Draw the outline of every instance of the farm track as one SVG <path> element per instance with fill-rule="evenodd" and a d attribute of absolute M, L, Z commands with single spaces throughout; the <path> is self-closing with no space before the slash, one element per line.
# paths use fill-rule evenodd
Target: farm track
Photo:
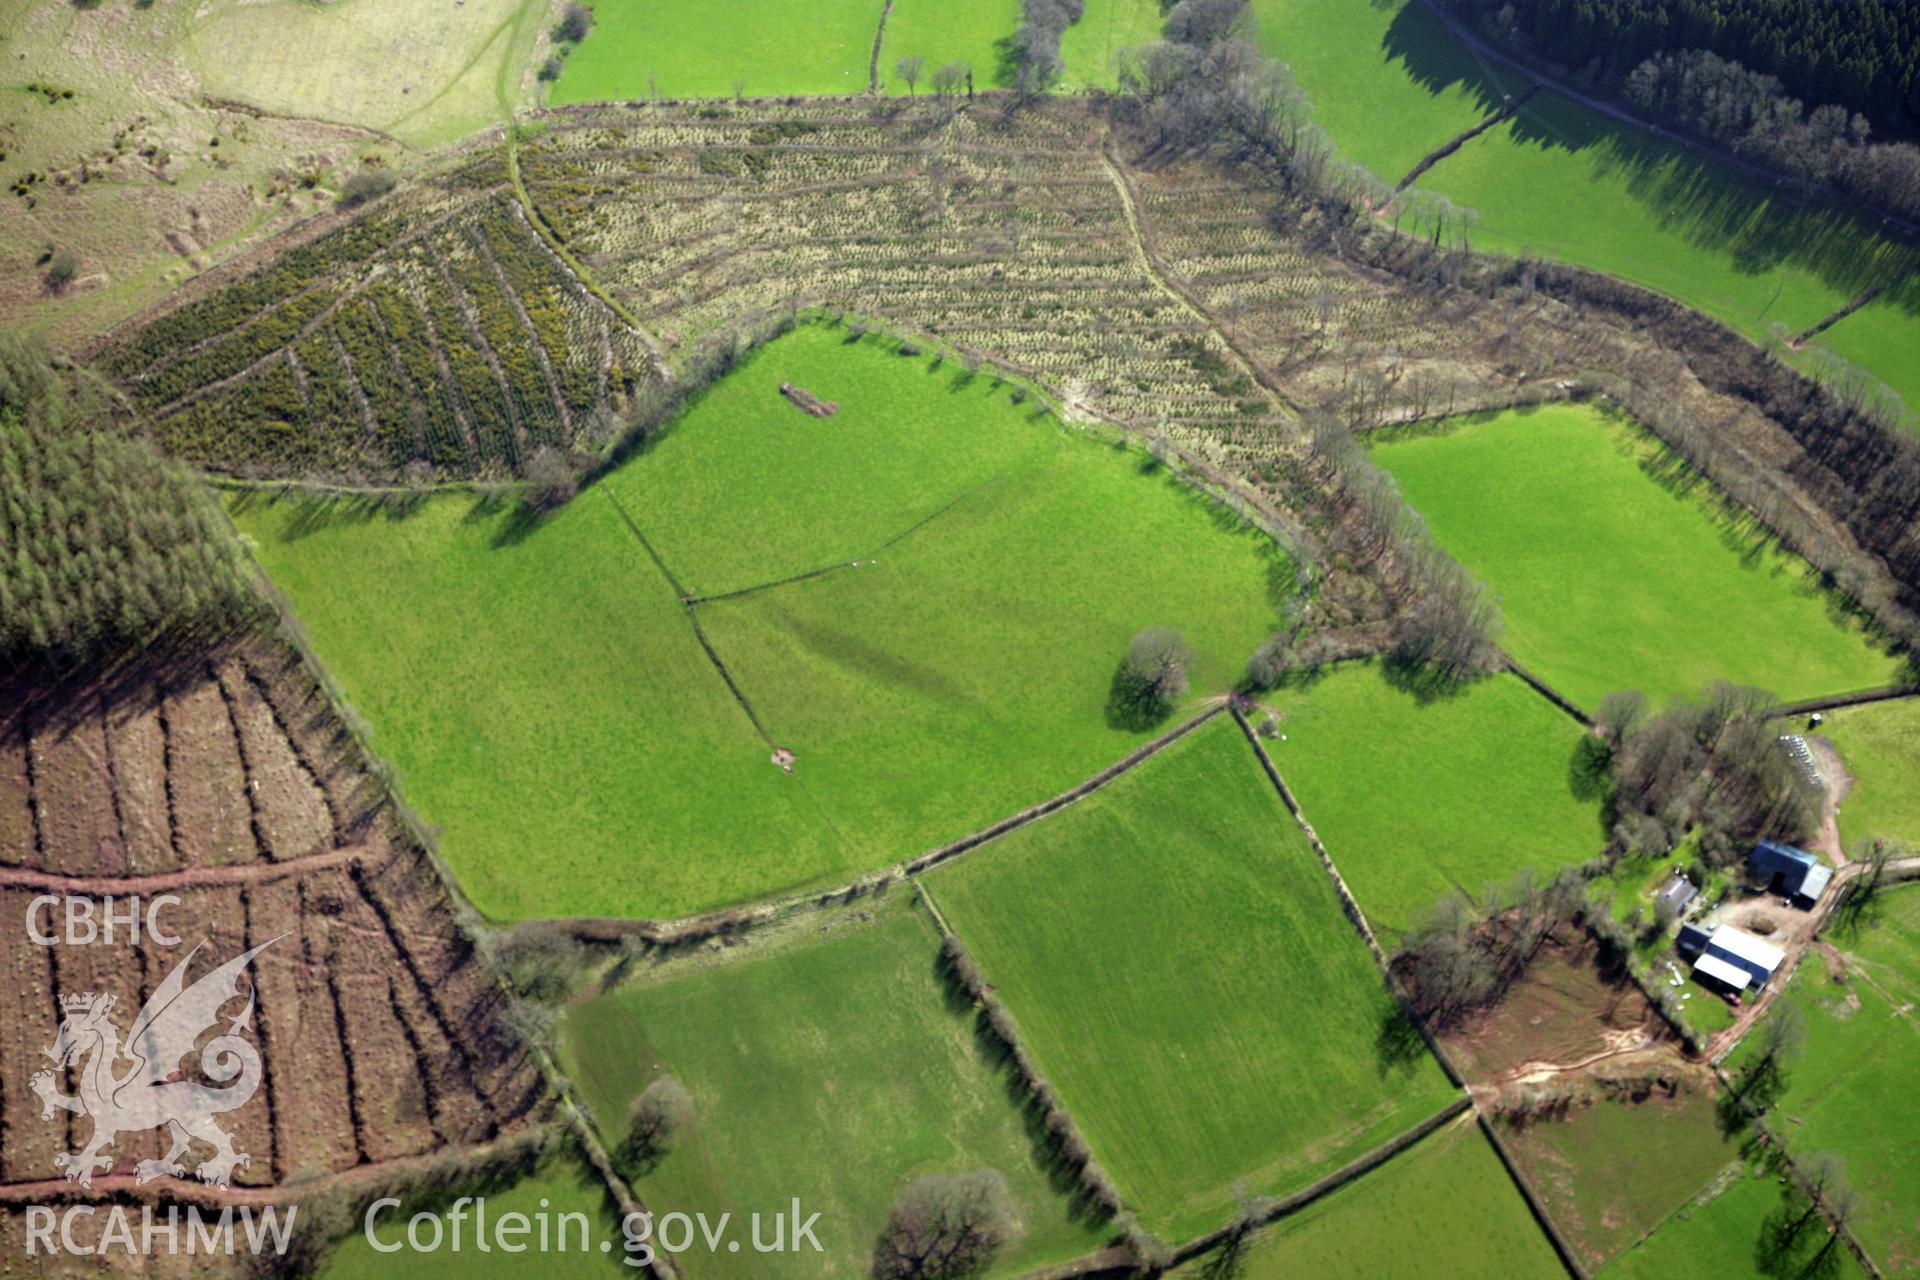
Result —
<path fill-rule="evenodd" d="M 1100 156 L 1121 200 L 1131 240 L 1143 267 L 1161 289 L 1218 338 L 1231 352 L 1244 373 L 1263 390 L 1272 405 L 1298 416 L 1302 410 L 1279 386 L 1277 380 L 1243 349 L 1205 306 L 1192 294 L 1177 275 L 1160 259 L 1144 226 L 1136 195 L 1126 169 L 1115 157 L 1110 132 L 1101 139 Z"/>
<path fill-rule="evenodd" d="M 665 375 L 661 343 L 620 302 L 604 289 L 595 278 L 571 253 L 538 208 L 522 178 L 519 164 L 517 132 L 510 125 L 504 142 L 510 183 L 526 221 L 549 251 L 578 286 L 590 294 L 621 319 L 646 345 L 656 364 L 656 369 Z"/>
<path fill-rule="evenodd" d="M 68 875 L 0 865 L 0 889 L 13 888 L 67 896 L 149 896 L 187 889 L 225 888 L 294 878 L 325 869 L 343 867 L 383 855 L 391 856 L 391 851 L 379 845 L 356 844 L 284 861 L 257 860 L 229 866 L 197 866 L 169 873 L 141 876 L 98 876 Z"/>
<path fill-rule="evenodd" d="M 1829 887 L 1794 940 L 1784 947 L 1785 958 L 1758 999 L 1744 1004 L 1734 1023 L 1711 1037 L 1702 1056 L 1719 1069 L 1750 1030 L 1773 1006 L 1787 987 L 1808 951 L 1816 949 L 1819 935 L 1824 929 L 1833 911 L 1845 896 L 1844 887 L 1867 870 L 1866 864 L 1850 862 L 1835 868 Z M 1887 865 L 1887 875 L 1894 880 L 1920 878 L 1920 855 L 1892 860 Z"/>

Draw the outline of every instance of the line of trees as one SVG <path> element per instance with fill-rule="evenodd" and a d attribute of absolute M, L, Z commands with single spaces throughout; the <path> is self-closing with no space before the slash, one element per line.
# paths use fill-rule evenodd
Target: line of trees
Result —
<path fill-rule="evenodd" d="M 146 650 L 212 640 L 261 621 L 267 612 L 251 582 L 242 551 L 208 493 L 183 469 L 165 459 L 146 441 L 118 432 L 39 342 L 0 333 L 0 658 L 17 667 L 63 670 L 120 659 Z"/>
<path fill-rule="evenodd" d="M 1096 1158 L 1055 1089 L 1026 1054 L 1009 1011 L 989 985 L 965 943 L 950 933 L 943 940 L 939 961 L 941 976 L 978 1009 L 978 1032 L 997 1047 L 1024 1090 L 1024 1108 L 1030 1121 L 1045 1134 L 1046 1149 L 1077 1186 L 1075 1199 L 1102 1216 L 1118 1219 L 1131 1247 L 1144 1259 L 1159 1256 L 1164 1246 L 1134 1223 L 1114 1183 Z"/>
<path fill-rule="evenodd" d="M 1778 469 L 1731 442 L 1723 427 L 1695 416 L 1672 396 L 1636 376 L 1586 375 L 1588 382 L 1617 403 L 1820 572 L 1871 617 L 1887 638 L 1912 650 L 1920 640 L 1920 448 L 1920 438 L 1901 429 L 1897 414 L 1878 413 L 1865 399 L 1847 397 L 1845 388 L 1825 387 L 1832 395 L 1808 394 L 1809 388 L 1777 360 L 1756 371 L 1760 356 L 1752 354 L 1748 370 L 1697 365 L 1716 377 L 1717 388 L 1749 399 L 1805 447 L 1818 468 Z M 1842 533 L 1818 515 L 1810 517 L 1796 491 L 1803 488 L 1842 524 Z M 1721 334 L 1719 338 L 1748 356 L 1743 341 Z M 1702 325 L 1683 319 L 1680 328 L 1700 334 Z M 1766 375 L 1757 386 L 1754 372 Z"/>
<path fill-rule="evenodd" d="M 1627 690 L 1607 695 L 1595 714 L 1595 730 L 1607 753 L 1612 784 L 1613 838 L 1618 850 L 1665 853 L 1690 833 L 1697 833 L 1701 854 L 1712 866 L 1730 866 L 1741 859 L 1754 839 L 1764 836 L 1795 840 L 1804 838 L 1816 824 L 1821 796 L 1817 785 L 1782 751 L 1771 713 L 1777 698 L 1764 691 L 1716 681 L 1696 699 L 1678 699 L 1656 715 L 1643 694 Z"/>
<path fill-rule="evenodd" d="M 1920 118 L 1920 10 L 1907 0 L 1669 0 L 1654 5 L 1641 0 L 1449 0 L 1450 5 L 1508 44 L 1538 52 L 1598 85 L 1616 85 L 1646 58 L 1671 50 L 1702 49 L 1780 78 L 1790 92 L 1808 100 L 1837 103 L 1879 121 L 1883 127 L 1911 130 Z"/>
<path fill-rule="evenodd" d="M 1735 154 L 1808 185 L 1830 185 L 1902 216 L 1920 217 L 1920 145 L 1870 142 L 1871 126 L 1865 115 L 1831 103 L 1807 111 L 1802 101 L 1790 95 L 1779 79 L 1703 49 L 1655 53 L 1628 74 L 1621 91 L 1640 112 L 1723 146 Z"/>
<path fill-rule="evenodd" d="M 1423 518 L 1406 503 L 1395 480 L 1373 462 L 1346 424 L 1327 411 L 1310 414 L 1312 452 L 1339 484 L 1340 499 L 1373 545 L 1367 548 L 1379 562 L 1390 566 L 1406 588 L 1396 618 L 1392 658 L 1405 667 L 1423 669 L 1445 681 L 1458 681 L 1497 667 L 1502 659 L 1498 646 L 1504 623 L 1491 592 L 1438 545 Z"/>

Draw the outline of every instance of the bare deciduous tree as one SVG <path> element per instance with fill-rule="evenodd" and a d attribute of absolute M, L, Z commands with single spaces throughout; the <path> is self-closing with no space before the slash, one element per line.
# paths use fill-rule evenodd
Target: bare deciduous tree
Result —
<path fill-rule="evenodd" d="M 895 68 L 896 76 L 907 85 L 911 97 L 915 93 L 916 87 L 924 68 L 924 58 L 918 55 L 905 55 L 897 60 Z"/>
<path fill-rule="evenodd" d="M 997 1171 L 983 1169 L 969 1173 L 926 1175 L 911 1184 L 896 1203 L 876 1246 L 872 1270 L 873 1280 L 954 1280 L 983 1272 L 1001 1246 L 1013 1236 L 1016 1224 L 1005 1177 Z"/>

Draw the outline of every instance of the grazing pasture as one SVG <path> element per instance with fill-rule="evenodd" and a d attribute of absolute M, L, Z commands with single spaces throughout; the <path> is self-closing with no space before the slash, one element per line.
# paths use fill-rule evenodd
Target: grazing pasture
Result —
<path fill-rule="evenodd" d="M 518 1240 L 525 1250 L 512 1254 L 496 1246 L 481 1253 L 475 1236 L 477 1220 L 473 1205 L 466 1206 L 463 1220 L 456 1225 L 444 1208 L 439 1214 L 443 1243 L 438 1250 L 406 1248 L 408 1220 L 423 1209 L 410 1202 L 384 1211 L 375 1221 L 374 1233 L 382 1246 L 399 1246 L 396 1252 L 376 1249 L 359 1224 L 334 1247 L 317 1272 L 318 1280 L 458 1280 L 606 1280 L 635 1273 L 624 1264 L 622 1225 L 604 1186 L 576 1156 L 558 1156 L 508 1187 L 464 1190 L 460 1194 L 484 1198 L 488 1244 L 495 1244 L 491 1233 L 506 1214 L 524 1214 L 530 1230 Z M 434 1239 L 432 1229 L 421 1227 L 416 1238 L 424 1242 Z M 542 1217 L 549 1233 L 547 1249 L 540 1248 Z M 458 1250 L 452 1247 L 456 1227 L 463 1232 Z M 611 1241 L 613 1248 L 603 1253 L 601 1243 Z"/>
<path fill-rule="evenodd" d="M 1769 1218 L 1785 1204 L 1780 1176 L 1753 1164 L 1730 1168 L 1691 1203 L 1674 1213 L 1649 1236 L 1619 1255 L 1599 1274 L 1607 1280 L 1667 1280 L 1671 1277 L 1710 1274 L 1730 1280 L 1775 1280 L 1782 1272 L 1776 1264 L 1763 1269 L 1758 1263 L 1772 1259 L 1762 1246 Z M 1864 1273 L 1849 1249 L 1838 1249 L 1834 1280 L 1858 1280 Z"/>
<path fill-rule="evenodd" d="M 878 70 L 881 87 L 889 92 L 908 93 L 908 87 L 896 74 L 896 62 L 905 55 L 923 58 L 923 71 L 915 92 L 929 93 L 931 76 L 939 67 L 960 62 L 972 68 L 977 91 L 999 86 L 1012 78 L 1002 74 L 1004 44 L 1014 33 L 1021 19 L 1021 0 L 972 0 L 964 5 L 937 0 L 894 0 L 886 22 Z"/>
<path fill-rule="evenodd" d="M 1123 50 L 1136 49 L 1159 38 L 1165 12 L 1157 0 L 1086 0 L 1081 18 L 1063 32 L 1060 49 L 1064 70 L 1062 86 L 1068 89 L 1095 87 L 1111 89 L 1117 85 L 1117 57 Z"/>
<path fill-rule="evenodd" d="M 1439 1069 L 1400 1017 L 1366 948 L 1342 912 L 1331 883 L 1232 720 L 1215 720 L 1080 803 L 946 864 L 925 878 L 947 919 L 1006 1003 L 1034 1060 L 1078 1120 L 1093 1151 L 1147 1227 L 1169 1239 L 1185 1239 L 1221 1224 L 1232 1213 L 1237 1186 L 1259 1195 L 1295 1190 L 1415 1125 L 1455 1096 Z M 1311 1097 L 1313 1106 L 1274 1105 L 1274 1100 Z"/>
<path fill-rule="evenodd" d="M 1535 1120 L 1518 1127 L 1504 1122 L 1503 1136 L 1515 1160 L 1559 1230 L 1588 1269 L 1597 1269 L 1703 1190 L 1740 1153 L 1738 1140 L 1722 1133 L 1717 1109 L 1706 1084 L 1688 1077 L 1671 1099 L 1658 1089 L 1644 1102 L 1589 1097 L 1576 1101 L 1563 1117 Z"/>
<path fill-rule="evenodd" d="M 1267 749 L 1386 947 L 1436 900 L 1455 890 L 1473 895 L 1527 867 L 1544 877 L 1595 855 L 1604 841 L 1595 782 L 1577 769 L 1576 756 L 1582 733 L 1579 725 L 1509 674 L 1488 677 L 1437 699 L 1400 687 L 1379 664 L 1343 664 L 1267 695 L 1266 702 L 1281 716 L 1284 738 L 1266 742 Z"/>
<path fill-rule="evenodd" d="M 1232 1274 L 1237 1280 L 1288 1280 L 1303 1276 L 1363 1276 L 1371 1280 L 1424 1280 L 1428 1277 L 1498 1275 L 1514 1280 L 1560 1280 L 1566 1271 L 1472 1117 L 1463 1116 L 1341 1189 L 1256 1234 Z M 1209 1280 L 1221 1274 L 1211 1254 L 1173 1273 L 1180 1280 Z"/>
<path fill-rule="evenodd" d="M 739 90 L 754 98 L 802 94 L 853 95 L 867 90 L 870 59 L 883 5 L 882 0 L 816 0 L 800 10 L 786 0 L 597 0 L 592 33 L 569 54 L 549 100 L 560 104 L 659 97 L 680 98 L 729 98 Z"/>
<path fill-rule="evenodd" d="M 1871 284 L 1896 279 L 1920 261 L 1920 246 L 1881 233 L 1876 222 L 1833 200 L 1797 198 L 1771 183 L 1544 90 L 1507 121 L 1479 136 L 1423 174 L 1416 185 L 1445 195 L 1479 214 L 1469 238 L 1476 248 L 1546 257 L 1607 272 L 1673 296 L 1759 340 L 1777 324 L 1792 334 L 1818 322 Z M 1288 62 L 1337 148 L 1390 184 L 1398 183 L 1423 156 L 1493 113 L 1530 84 L 1528 76 L 1480 57 L 1450 34 L 1423 0 L 1350 5 L 1334 0 L 1254 0 L 1259 39 L 1267 53 Z M 1910 297 L 1882 306 L 1873 336 L 1840 335 L 1836 349 L 1899 389 L 1914 387 L 1920 336 L 1920 303 Z"/>
<path fill-rule="evenodd" d="M 701 624 L 775 739 L 800 755 L 799 770 L 851 841 L 876 859 L 896 857 L 965 833 L 1074 784 L 1121 757 L 1156 731 L 1111 723 L 1106 708 L 1119 659 L 1134 632 L 1160 624 L 1179 628 L 1196 648 L 1190 676 L 1193 697 L 1223 693 L 1238 677 L 1245 657 L 1274 623 L 1274 595 L 1291 584 L 1290 568 L 1261 535 L 1220 525 L 1220 512 L 1163 474 L 1141 475 L 1142 455 L 1059 439 L 1050 458 L 967 498 L 867 566 L 701 607 Z"/>
<path fill-rule="evenodd" d="M 1658 290 L 1720 319 L 1758 341 L 1777 323 L 1793 333 L 1821 320 L 1871 284 L 1897 278 L 1920 262 L 1920 251 L 1834 200 L 1801 198 L 1637 128 L 1606 119 L 1559 95 L 1542 92 L 1508 122 L 1475 139 L 1424 176 L 1421 183 L 1479 211 L 1476 247 L 1556 258 L 1597 269 Z M 1882 320 L 1911 346 L 1920 340 L 1920 314 L 1903 306 L 1882 309 Z"/>
<path fill-rule="evenodd" d="M 234 517 L 405 780 L 408 799 L 445 832 L 447 851 L 481 909 L 504 918 L 578 913 L 672 916 L 839 879 L 959 836 L 1080 782 L 1161 729 L 1110 724 L 1106 702 L 1129 637 L 1148 626 L 1177 626 L 1194 645 L 1189 703 L 1229 688 L 1293 583 L 1290 565 L 1273 545 L 1136 453 L 1062 431 L 1053 418 L 989 379 L 823 328 L 804 328 L 774 343 L 706 395 L 641 456 L 543 522 L 471 496 L 436 496 L 392 517 L 354 504 L 241 499 Z M 834 564 L 834 573 L 697 606 L 708 652 L 677 595 L 743 589 Z M 789 381 L 843 407 L 827 419 L 800 413 L 777 390 Z M 791 775 L 769 762 L 776 743 L 799 756 Z"/>
<path fill-rule="evenodd" d="M 1900 666 L 1876 647 L 1805 564 L 1739 516 L 1628 419 L 1584 405 L 1556 405 L 1471 419 L 1391 437 L 1374 449 L 1374 458 L 1397 478 L 1408 501 L 1428 522 L 1436 538 L 1497 594 L 1507 623 L 1503 643 L 1516 660 L 1589 711 L 1612 689 L 1639 688 L 1657 703 L 1719 679 L 1767 689 L 1792 700 L 1891 684 Z"/>
<path fill-rule="evenodd" d="M 918 1176 L 990 1168 L 1005 1174 L 1023 1233 L 998 1258 L 1000 1274 L 1017 1274 L 1098 1248 L 1105 1233 L 1098 1223 L 1076 1216 L 1036 1158 L 1040 1149 L 1009 1094 L 1010 1080 L 976 1034 L 972 1011 L 955 1001 L 936 973 L 938 933 L 905 889 L 830 918 L 810 917 L 787 936 L 758 934 L 749 948 L 674 962 L 611 993 L 569 1008 L 561 1024 L 561 1060 L 607 1139 L 618 1142 L 631 1104 L 655 1077 L 672 1074 L 692 1096 L 693 1119 L 687 1135 L 637 1182 L 643 1202 L 709 1216 L 731 1212 L 744 1232 L 747 1215 L 784 1210 L 797 1194 L 807 1213 L 818 1212 L 822 1252 L 782 1255 L 779 1275 L 837 1277 L 866 1274 L 874 1242 L 897 1195 Z M 747 1278 L 768 1275 L 768 1259 L 744 1251 L 687 1259 L 689 1274 Z"/>
<path fill-rule="evenodd" d="M 1456 41 L 1421 0 L 1406 4 L 1348 3 L 1344 0 L 1251 0 L 1257 40 L 1265 53 L 1288 64 L 1297 83 L 1310 99 L 1314 118 L 1348 159 L 1364 165 L 1387 184 L 1396 183 L 1426 155 L 1499 108 L 1502 94 L 1522 92 L 1526 84 L 1520 75 L 1482 66 Z"/>
<path fill-rule="evenodd" d="M 762 347 L 701 397 L 699 404 L 652 441 L 638 460 L 611 476 L 604 485 L 629 510 L 675 578 L 690 594 L 713 595 L 777 581 L 803 572 L 860 559 L 888 560 L 888 545 L 977 491 L 1058 457 L 1066 443 L 1055 419 L 1032 399 L 1016 405 L 1013 386 L 948 362 L 897 355 L 898 345 L 826 325 L 808 325 Z M 779 391 L 783 385 L 797 386 L 838 407 L 831 417 L 815 418 L 796 409 Z"/>
<path fill-rule="evenodd" d="M 1859 928 L 1836 928 L 1823 935 L 1832 948 L 1806 958 L 1787 995 L 1803 1009 L 1806 1022 L 1805 1045 L 1784 1064 L 1785 1089 L 1770 1113 L 1776 1130 L 1798 1158 L 1829 1150 L 1846 1159 L 1847 1179 L 1859 1198 L 1853 1227 L 1869 1253 L 1889 1274 L 1910 1272 L 1920 1261 L 1920 1188 L 1914 1184 L 1912 1154 L 1920 1140 L 1920 1054 L 1916 1054 L 1915 1008 L 1920 1002 L 1920 888 L 1903 887 L 1886 894 Z M 1743 1067 L 1751 1040 L 1728 1063 L 1736 1073 Z"/>
<path fill-rule="evenodd" d="M 1920 844 L 1920 788 L 1914 784 L 1920 777 L 1920 697 L 1840 709 L 1827 713 L 1818 733 L 1832 742 L 1855 781 L 1840 807 L 1838 818 L 1843 845 L 1871 837 L 1885 837 L 1913 845 Z M 1803 731 L 1804 723 L 1795 723 L 1794 731 Z"/>
<path fill-rule="evenodd" d="M 1916 343 L 1916 312 L 1920 312 L 1920 297 L 1912 296 L 1919 291 L 1911 288 L 1898 298 L 1881 298 L 1844 318 L 1815 338 L 1813 345 L 1823 347 L 1857 367 L 1871 371 L 1901 396 L 1909 415 L 1920 415 L 1920 343 Z M 1914 416 L 1909 422 L 1920 423 L 1920 416 Z"/>
<path fill-rule="evenodd" d="M 515 516 L 469 496 L 434 497 L 401 519 L 253 498 L 238 502 L 234 516 L 272 580 L 294 600 L 319 654 L 372 727 L 375 748 L 400 770 L 407 799 L 442 830 L 445 853 L 476 906 L 500 919 L 569 914 L 674 915 L 848 871 L 847 854 L 797 777 L 782 774 L 707 660 L 671 591 L 604 494 L 589 491 L 535 530 L 516 531 Z M 728 821 L 712 820 L 722 796 Z"/>

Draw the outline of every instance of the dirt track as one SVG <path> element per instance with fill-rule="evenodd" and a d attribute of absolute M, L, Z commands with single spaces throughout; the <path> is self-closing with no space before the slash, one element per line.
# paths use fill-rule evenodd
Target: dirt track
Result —
<path fill-rule="evenodd" d="M 1850 863 L 1837 868 L 1827 891 L 1813 910 L 1807 913 L 1807 922 L 1784 947 L 1785 959 L 1760 997 L 1744 1005 L 1734 1023 L 1711 1038 L 1704 1053 L 1708 1061 L 1718 1063 L 1731 1052 L 1750 1029 L 1767 1011 L 1785 988 L 1809 948 L 1815 945 L 1818 933 L 1835 905 L 1842 899 L 1844 886 L 1864 871 L 1864 864 Z M 1888 874 L 1895 878 L 1909 878 L 1920 874 L 1920 856 L 1898 859 L 1888 864 Z"/>

